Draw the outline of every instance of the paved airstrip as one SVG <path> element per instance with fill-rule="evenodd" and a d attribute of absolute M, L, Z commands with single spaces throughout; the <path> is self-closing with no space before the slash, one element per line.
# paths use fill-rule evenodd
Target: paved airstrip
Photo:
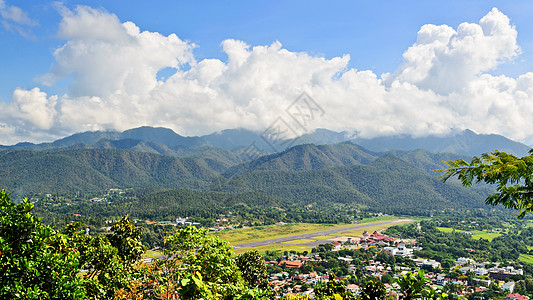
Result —
<path fill-rule="evenodd" d="M 322 231 L 279 238 L 271 239 L 260 241 L 235 245 L 234 244 L 234 249 L 250 248 L 276 244 L 281 244 L 292 241 L 303 239 L 314 239 L 314 242 L 310 242 L 299 244 L 290 244 L 296 246 L 304 246 L 315 247 L 321 244 L 327 243 L 333 240 L 338 240 L 340 238 L 333 237 L 330 239 L 317 239 L 312 237 L 329 235 L 351 230 L 368 228 L 383 225 L 391 225 L 391 224 L 409 221 L 413 221 L 414 220 L 403 219 L 399 220 L 389 221 L 377 223 L 361 224 L 343 228 Z"/>

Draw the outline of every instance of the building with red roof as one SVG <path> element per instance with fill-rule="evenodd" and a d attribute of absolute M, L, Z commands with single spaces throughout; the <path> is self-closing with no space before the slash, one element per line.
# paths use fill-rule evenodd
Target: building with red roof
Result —
<path fill-rule="evenodd" d="M 503 299 L 516 300 L 527 300 L 531 299 L 527 296 L 516 293 L 512 294 L 510 294 Z"/>

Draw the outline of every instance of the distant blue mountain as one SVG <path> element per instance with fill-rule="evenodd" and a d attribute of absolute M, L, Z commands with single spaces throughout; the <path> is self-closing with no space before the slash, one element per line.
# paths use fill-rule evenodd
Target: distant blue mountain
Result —
<path fill-rule="evenodd" d="M 182 136 L 167 128 L 145 126 L 120 132 L 114 131 L 101 131 L 77 133 L 50 143 L 35 144 L 29 143 L 21 143 L 11 146 L 0 146 L 0 150 L 14 149 L 31 150 L 50 150 L 64 148 L 107 148 L 130 149 L 142 152 L 149 152 L 167 155 L 179 155 L 175 151 L 182 152 L 186 149 L 188 154 L 193 153 L 195 148 L 203 147 L 203 151 L 209 146 L 217 147 L 237 153 L 250 150 L 265 154 L 273 153 L 286 150 L 287 147 L 283 148 L 272 147 L 271 141 L 266 140 L 262 133 L 240 128 L 236 129 L 229 129 L 207 135 L 188 137 Z M 470 156 L 476 156 L 496 149 L 520 156 L 526 155 L 530 147 L 497 134 L 478 134 L 469 130 L 443 137 L 432 136 L 424 137 L 413 137 L 404 135 L 370 138 L 372 139 L 355 138 L 346 132 L 337 132 L 325 129 L 318 129 L 313 132 L 289 141 L 284 145 L 299 145 L 303 144 L 330 145 L 349 141 L 375 152 L 384 152 L 392 150 L 402 150 L 407 151 L 421 149 L 436 153 L 453 153 Z"/>
<path fill-rule="evenodd" d="M 465 130 L 457 134 L 446 137 L 438 137 L 432 136 L 415 138 L 408 136 L 379 137 L 371 139 L 354 139 L 353 142 L 373 151 L 387 151 L 397 149 L 409 151 L 410 150 L 423 149 L 428 151 L 437 153 L 441 152 L 461 154 L 471 156 L 478 156 L 483 153 L 492 151 L 496 149 L 502 151 L 514 154 L 518 156 L 525 156 L 531 147 L 509 139 L 503 136 L 494 134 L 477 134 L 470 130 Z"/>

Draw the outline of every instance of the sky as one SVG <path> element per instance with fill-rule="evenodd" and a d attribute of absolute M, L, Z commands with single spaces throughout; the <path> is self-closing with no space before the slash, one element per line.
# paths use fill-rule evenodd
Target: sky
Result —
<path fill-rule="evenodd" d="M 0 0 L 0 144 L 7 145 L 25 141 L 48 142 L 78 132 L 100 130 L 124 130 L 145 125 L 167 127 L 184 136 L 202 135 L 230 128 L 245 128 L 259 131 L 275 128 L 297 135 L 324 128 L 366 138 L 401 134 L 414 136 L 447 135 L 466 129 L 485 134 L 496 133 L 533 146 L 533 20 L 533 3 L 529 1 L 331 1 L 327 3 L 320 1 L 44 1 Z"/>

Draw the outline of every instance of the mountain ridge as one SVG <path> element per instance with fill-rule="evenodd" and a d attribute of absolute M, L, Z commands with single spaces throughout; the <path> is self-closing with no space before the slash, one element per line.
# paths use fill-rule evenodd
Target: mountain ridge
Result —
<path fill-rule="evenodd" d="M 201 155 L 192 152 L 190 157 L 178 157 L 124 149 L 99 149 L 95 148 L 61 149 L 41 151 L 15 150 L 0 151 L 0 188 L 12 191 L 18 196 L 48 193 L 61 194 L 86 193 L 100 193 L 111 188 L 125 188 L 142 189 L 146 188 L 185 189 L 228 193 L 232 194 L 259 193 L 288 204 L 304 207 L 309 206 L 326 207 L 332 205 L 346 205 L 406 214 L 426 213 L 442 209 L 476 209 L 484 206 L 483 201 L 488 187 L 466 189 L 459 185 L 441 182 L 435 174 L 430 174 L 429 168 L 440 164 L 440 158 L 451 158 L 450 154 L 435 154 L 423 150 L 376 153 L 350 142 L 345 142 L 333 145 L 318 145 L 310 144 L 298 145 L 281 152 L 262 156 L 247 162 L 242 161 L 232 151 L 212 151 L 212 146 L 204 145 L 206 151 Z M 150 143 L 128 140 L 124 147 L 146 145 Z"/>
<path fill-rule="evenodd" d="M 120 145 L 131 144 L 133 140 L 141 141 L 145 143 L 138 146 L 136 150 L 177 156 L 180 149 L 192 149 L 204 146 L 215 146 L 235 153 L 246 151 L 249 147 L 261 154 L 273 153 L 273 149 L 261 133 L 241 128 L 224 130 L 207 135 L 184 137 L 167 128 L 143 126 L 126 130 L 122 132 L 114 131 L 92 131 L 74 134 L 49 143 L 34 144 L 25 142 L 10 146 L 0 146 L 0 150 L 14 149 L 39 151 L 75 147 L 91 147 L 116 148 L 121 149 Z M 442 137 L 437 136 L 413 137 L 406 135 L 399 135 L 367 139 L 354 137 L 346 132 L 337 132 L 325 129 L 318 129 L 311 133 L 305 134 L 290 141 L 291 145 L 311 144 L 320 145 L 330 145 L 349 141 L 375 152 L 384 152 L 394 150 L 402 150 L 406 151 L 422 149 L 437 153 L 454 153 L 471 156 L 476 156 L 496 149 L 523 157 L 528 154 L 529 146 L 496 134 L 478 134 L 470 130 L 465 130 L 456 134 Z M 282 152 L 286 149 L 277 149 Z"/>

